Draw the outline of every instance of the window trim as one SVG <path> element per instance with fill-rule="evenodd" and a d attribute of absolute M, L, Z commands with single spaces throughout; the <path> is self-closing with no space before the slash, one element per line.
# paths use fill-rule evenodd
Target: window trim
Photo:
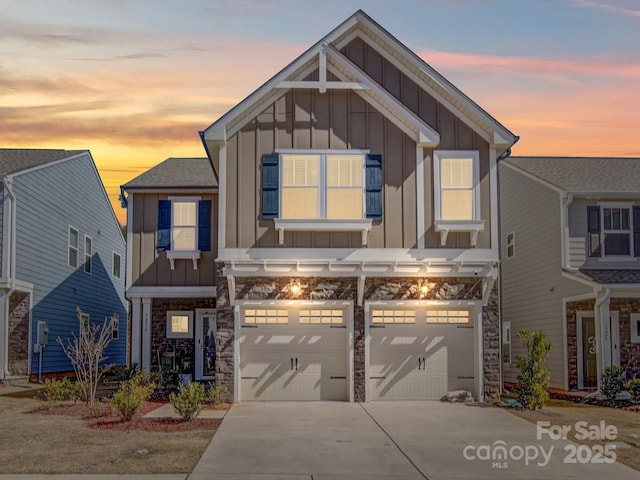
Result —
<path fill-rule="evenodd" d="M 188 339 L 193 338 L 194 332 L 194 311 L 166 311 L 166 338 L 177 339 Z M 188 317 L 188 332 L 173 332 L 171 326 L 171 320 L 173 316 L 184 316 Z"/>
<path fill-rule="evenodd" d="M 170 196 L 166 199 L 171 202 L 171 224 L 170 233 L 171 249 L 166 251 L 166 255 L 170 262 L 171 271 L 175 269 L 175 259 L 191 259 L 193 262 L 193 266 L 194 270 L 197 269 L 197 262 L 200 258 L 200 252 L 198 244 L 199 214 L 199 203 L 202 199 L 201 196 Z M 195 250 L 176 250 L 173 240 L 173 236 L 175 217 L 173 214 L 173 202 L 189 202 L 195 204 Z"/>
<path fill-rule="evenodd" d="M 112 253 L 112 277 L 117 279 L 121 279 L 122 277 L 122 255 L 114 251 Z M 116 255 L 119 259 L 118 268 L 118 275 L 115 275 L 115 259 Z"/>
<path fill-rule="evenodd" d="M 84 237 L 84 256 L 83 269 L 84 273 L 91 275 L 92 273 L 92 267 L 93 245 L 93 240 L 89 235 L 85 234 Z M 87 241 L 89 241 L 90 247 L 90 252 L 91 253 L 87 254 Z M 88 270 L 86 269 L 88 264 Z"/>
<path fill-rule="evenodd" d="M 501 349 L 502 363 L 511 365 L 512 361 L 512 342 L 511 321 L 502 321 L 502 328 Z M 505 348 L 507 349 L 509 355 L 505 355 Z"/>
<path fill-rule="evenodd" d="M 290 221 L 297 222 L 301 221 L 332 222 L 339 220 L 351 222 L 357 222 L 361 220 L 366 220 L 366 156 L 371 152 L 367 150 L 358 149 L 336 150 L 310 149 L 308 150 L 288 149 L 279 149 L 274 152 L 279 155 L 279 187 L 278 197 L 280 213 L 277 219 L 281 221 Z M 283 180 L 283 155 L 317 155 L 319 158 L 318 173 L 318 208 L 317 217 L 312 219 L 304 219 L 282 218 L 283 202 L 283 192 L 285 188 Z M 328 187 L 327 176 L 327 156 L 357 156 L 361 157 L 362 180 L 361 191 L 362 202 L 361 217 L 352 219 L 335 219 L 327 218 Z"/>
<path fill-rule="evenodd" d="M 633 234 L 634 230 L 633 215 L 633 211 L 634 203 L 630 202 L 600 202 L 596 205 L 599 207 L 600 223 L 600 243 L 601 247 L 600 256 L 596 257 L 602 262 L 616 262 L 633 260 L 635 257 L 635 253 L 633 247 Z M 604 222 L 604 208 L 615 208 L 628 210 L 629 216 L 629 228 L 623 231 L 613 230 L 606 230 Z M 623 255 L 617 254 L 607 255 L 606 252 L 605 237 L 606 233 L 618 233 L 627 234 L 629 239 L 629 255 Z"/>
<path fill-rule="evenodd" d="M 68 225 L 68 233 L 67 256 L 67 264 L 69 267 L 77 269 L 79 262 L 79 240 L 80 238 L 79 233 L 79 229 L 71 225 Z M 72 246 L 71 241 L 71 232 L 73 229 L 76 233 L 77 244 L 74 246 Z M 70 259 L 71 261 L 70 250 L 73 248 L 75 251 L 75 266 L 71 264 Z"/>
<path fill-rule="evenodd" d="M 119 318 L 115 316 L 111 318 L 111 339 L 116 341 L 119 340 Z"/>
<path fill-rule="evenodd" d="M 80 335 L 85 335 L 90 333 L 90 314 L 84 312 L 80 312 L 79 317 L 79 327 Z M 86 318 L 86 323 L 85 321 Z"/>
<path fill-rule="evenodd" d="M 480 165 L 479 150 L 434 150 L 434 160 L 433 164 L 434 174 L 433 182 L 434 194 L 434 219 L 435 231 L 441 233 L 441 246 L 445 246 L 449 232 L 470 232 L 470 242 L 472 246 L 476 245 L 479 232 L 484 230 L 485 221 L 481 217 Z M 473 167 L 472 206 L 473 218 L 464 220 L 448 220 L 442 219 L 442 197 L 441 174 L 441 163 L 443 159 L 458 158 L 468 158 L 472 157 Z"/>
<path fill-rule="evenodd" d="M 640 313 L 630 313 L 630 342 L 636 344 L 640 343 Z"/>
<path fill-rule="evenodd" d="M 510 231 L 512 232 L 507 233 L 505 241 L 506 247 L 506 259 L 511 259 L 515 257 L 516 247 L 516 242 L 515 231 Z M 511 246 L 511 255 L 509 250 L 510 249 Z"/>

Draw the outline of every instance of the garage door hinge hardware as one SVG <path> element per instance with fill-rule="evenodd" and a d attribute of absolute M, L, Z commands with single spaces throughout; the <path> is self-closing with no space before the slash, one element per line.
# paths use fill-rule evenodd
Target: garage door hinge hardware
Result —
<path fill-rule="evenodd" d="M 331 376 L 330 379 L 346 379 L 346 376 Z"/>

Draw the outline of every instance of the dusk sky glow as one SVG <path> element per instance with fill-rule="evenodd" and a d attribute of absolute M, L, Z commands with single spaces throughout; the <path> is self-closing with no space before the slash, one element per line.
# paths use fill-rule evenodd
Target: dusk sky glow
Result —
<path fill-rule="evenodd" d="M 117 201 L 120 185 L 168 157 L 206 156 L 197 134 L 222 115 L 357 10 L 362 9 L 520 138 L 513 155 L 622 156 L 640 157 L 640 0 L 325 0 L 321 1 L 293 0 L 0 0 L 0 147 L 90 149 L 121 223 L 126 214 Z"/>

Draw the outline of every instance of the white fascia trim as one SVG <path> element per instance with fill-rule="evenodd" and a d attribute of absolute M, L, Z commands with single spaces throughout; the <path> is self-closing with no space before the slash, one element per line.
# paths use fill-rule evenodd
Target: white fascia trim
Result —
<path fill-rule="evenodd" d="M 361 28 L 356 29 L 337 44 L 336 48 L 340 49 L 357 36 L 370 46 L 376 50 L 386 59 L 425 90 L 489 143 L 494 146 L 506 149 L 514 144 L 513 134 L 465 95 L 456 87 L 419 57 L 381 28 L 364 17 L 359 22 L 373 33 L 377 38 L 376 40 L 367 32 Z M 401 59 L 411 64 L 415 70 L 409 68 Z M 473 113 L 475 118 L 470 118 L 469 113 Z M 487 133 L 488 129 L 492 134 Z M 483 129 L 483 125 L 487 130 Z"/>
<path fill-rule="evenodd" d="M 204 287 L 162 287 L 130 287 L 126 292 L 126 297 L 130 299 L 137 298 L 216 298 L 216 286 Z"/>
<path fill-rule="evenodd" d="M 27 282 L 19 280 L 13 279 L 13 281 L 7 277 L 2 277 L 0 280 L 0 289 L 4 289 L 8 290 L 13 287 L 14 289 L 19 291 L 28 293 L 32 293 L 34 288 L 34 284 Z"/>
<path fill-rule="evenodd" d="M 416 223 L 418 240 L 417 241 L 417 248 L 421 249 L 425 248 L 425 238 L 426 234 L 425 219 L 425 189 L 426 191 L 424 171 L 425 167 L 423 146 L 417 145 L 416 152 Z"/>
<path fill-rule="evenodd" d="M 331 72 L 337 75 L 344 81 L 353 81 L 361 83 L 368 89 L 354 91 L 370 103 L 406 133 L 412 134 L 419 145 L 425 147 L 436 147 L 440 142 L 440 135 L 432 128 L 373 80 L 347 58 L 332 46 L 327 46 L 327 52 L 330 63 L 328 67 Z"/>
<path fill-rule="evenodd" d="M 372 227 L 372 219 L 352 220 L 340 220 L 322 219 L 304 220 L 282 219 L 275 219 L 274 221 L 276 232 L 277 230 L 280 245 L 284 245 L 284 235 L 285 231 L 321 231 L 334 232 L 338 231 L 343 232 L 361 232 L 362 242 L 363 247 L 367 245 L 368 235 Z"/>
<path fill-rule="evenodd" d="M 491 206 L 490 204 L 491 224 L 491 239 L 490 244 L 492 248 L 499 249 L 500 245 L 499 238 L 499 206 L 498 190 L 497 157 L 497 152 L 495 148 L 490 148 L 489 153 L 490 165 L 489 178 L 490 198 Z"/>
<path fill-rule="evenodd" d="M 126 251 L 125 268 L 126 272 L 125 279 L 125 289 L 131 286 L 133 282 L 133 274 L 132 270 L 133 260 L 133 219 L 134 193 L 129 193 L 127 205 L 127 216 L 126 220 L 127 232 Z"/>
<path fill-rule="evenodd" d="M 581 274 L 577 273 L 569 272 L 571 271 L 562 270 L 561 274 L 563 278 L 567 278 L 581 284 L 592 288 L 596 290 L 602 288 L 602 285 Z"/>
<path fill-rule="evenodd" d="M 227 158 L 226 149 L 227 151 L 226 143 L 219 145 L 219 168 L 220 172 L 219 181 L 218 212 L 218 220 L 217 224 L 218 232 L 218 249 L 224 249 L 226 244 L 226 182 Z"/>

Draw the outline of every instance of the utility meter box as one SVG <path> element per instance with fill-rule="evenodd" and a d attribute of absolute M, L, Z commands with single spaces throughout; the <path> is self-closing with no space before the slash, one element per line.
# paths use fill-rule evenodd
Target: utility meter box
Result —
<path fill-rule="evenodd" d="M 48 343 L 49 328 L 46 322 L 42 321 L 38 321 L 37 328 L 37 344 L 42 348 L 46 347 Z"/>

